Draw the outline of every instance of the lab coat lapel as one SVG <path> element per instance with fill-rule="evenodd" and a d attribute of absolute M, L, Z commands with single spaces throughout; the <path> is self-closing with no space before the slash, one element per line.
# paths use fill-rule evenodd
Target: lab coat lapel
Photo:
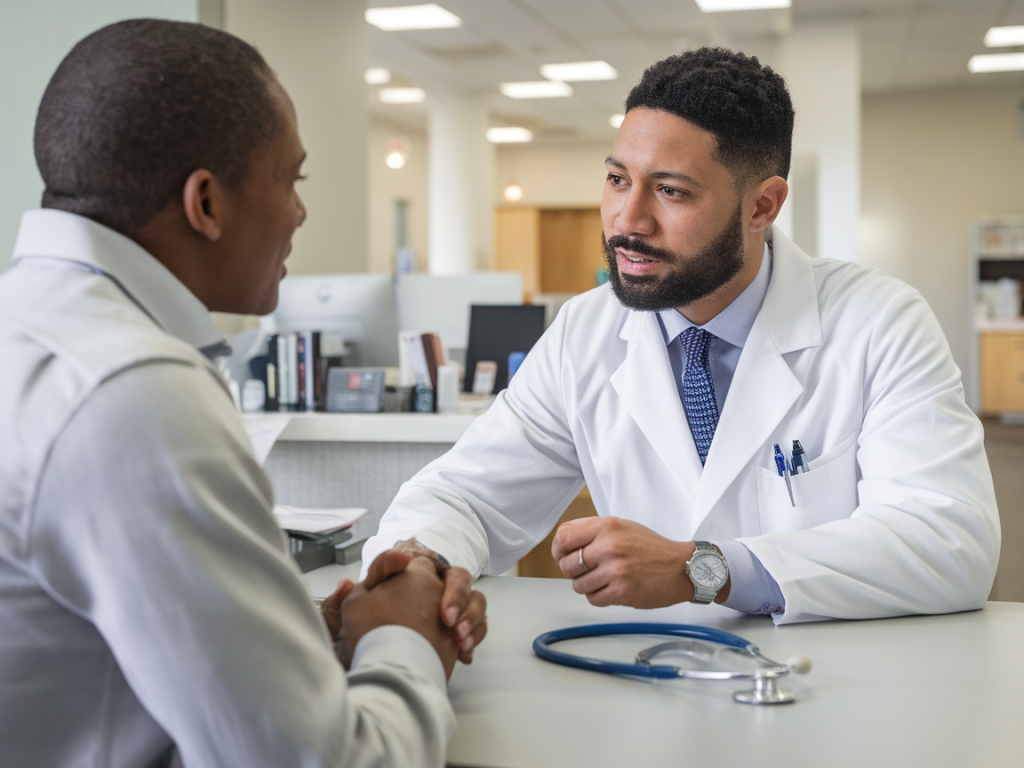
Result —
<path fill-rule="evenodd" d="M 803 392 L 803 386 L 791 369 L 783 355 L 823 343 L 812 261 L 781 233 L 773 233 L 773 271 L 764 302 L 744 345 L 704 468 L 695 506 L 694 529 L 704 520 L 725 492 L 758 451 L 764 451 L 769 438 Z M 766 454 L 756 462 L 771 467 L 772 457 Z"/>
<path fill-rule="evenodd" d="M 609 379 L 629 414 L 658 454 L 679 486 L 692 508 L 701 478 L 701 464 L 675 384 L 665 342 L 655 315 L 651 313 L 631 312 L 620 336 L 629 342 L 626 358 Z"/>

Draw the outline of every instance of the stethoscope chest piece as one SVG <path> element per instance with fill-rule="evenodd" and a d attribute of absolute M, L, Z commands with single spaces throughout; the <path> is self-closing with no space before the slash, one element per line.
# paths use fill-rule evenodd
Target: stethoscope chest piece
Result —
<path fill-rule="evenodd" d="M 762 677 L 756 677 L 753 681 L 753 689 L 749 691 L 740 691 L 733 693 L 734 701 L 747 704 L 769 705 L 793 703 L 796 699 L 792 692 L 780 690 L 777 686 L 775 675 L 767 675 Z"/>

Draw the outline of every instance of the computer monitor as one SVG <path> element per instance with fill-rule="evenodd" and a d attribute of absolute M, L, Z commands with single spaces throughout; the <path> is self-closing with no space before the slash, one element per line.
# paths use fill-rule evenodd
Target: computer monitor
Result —
<path fill-rule="evenodd" d="M 442 343 L 449 351 L 455 350 L 453 357 L 461 362 L 461 357 L 468 345 L 470 306 L 475 305 L 521 305 L 523 296 L 522 277 L 519 272 L 491 272 L 470 273 L 461 275 L 433 275 L 422 273 L 405 273 L 398 276 L 397 286 L 399 329 L 405 331 L 437 332 L 441 337 Z"/>
<path fill-rule="evenodd" d="M 340 335 L 348 351 L 345 358 L 345 365 L 380 367 L 398 365 L 398 349 L 395 294 L 394 282 L 390 275 L 378 273 L 339 274 L 287 276 L 280 285 L 278 306 L 272 316 L 275 330 L 281 332 L 316 330 Z"/>
<path fill-rule="evenodd" d="M 513 352 L 528 353 L 544 332 L 545 307 L 535 305 L 519 305 L 515 306 L 472 306 L 465 375 L 464 391 L 471 392 L 477 361 L 493 361 L 497 363 L 497 373 L 492 393 L 496 393 L 508 386 L 508 357 Z"/>

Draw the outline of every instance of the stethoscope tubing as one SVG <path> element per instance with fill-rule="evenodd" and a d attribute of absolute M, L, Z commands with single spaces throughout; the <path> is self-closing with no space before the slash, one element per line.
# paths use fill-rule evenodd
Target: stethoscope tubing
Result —
<path fill-rule="evenodd" d="M 704 640 L 759 655 L 758 648 L 745 639 L 723 630 L 695 625 L 656 623 L 635 623 L 627 622 L 578 626 L 556 630 L 541 634 L 533 642 L 533 651 L 539 657 L 547 661 L 571 667 L 617 675 L 663 679 L 677 679 L 682 676 L 678 668 L 665 665 L 619 663 L 559 652 L 551 648 L 552 644 L 567 640 L 588 637 L 615 635 L 662 635 Z"/>

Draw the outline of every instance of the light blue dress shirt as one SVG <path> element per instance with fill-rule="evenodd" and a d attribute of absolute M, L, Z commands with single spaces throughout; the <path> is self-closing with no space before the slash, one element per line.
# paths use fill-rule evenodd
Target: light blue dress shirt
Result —
<path fill-rule="evenodd" d="M 713 335 L 709 345 L 708 360 L 717 405 L 720 414 L 724 411 L 730 386 L 745 342 L 761 307 L 770 281 L 772 269 L 772 253 L 766 242 L 759 272 L 749 286 L 724 310 L 701 327 Z M 784 599 L 777 583 L 748 548 L 738 541 L 714 542 L 723 552 L 729 565 L 732 582 L 729 597 L 724 604 L 728 607 L 748 613 L 780 613 L 784 611 Z M 695 325 L 674 308 L 658 313 L 659 322 L 667 347 L 679 398 L 683 401 L 683 377 L 686 361 L 679 335 Z"/>

